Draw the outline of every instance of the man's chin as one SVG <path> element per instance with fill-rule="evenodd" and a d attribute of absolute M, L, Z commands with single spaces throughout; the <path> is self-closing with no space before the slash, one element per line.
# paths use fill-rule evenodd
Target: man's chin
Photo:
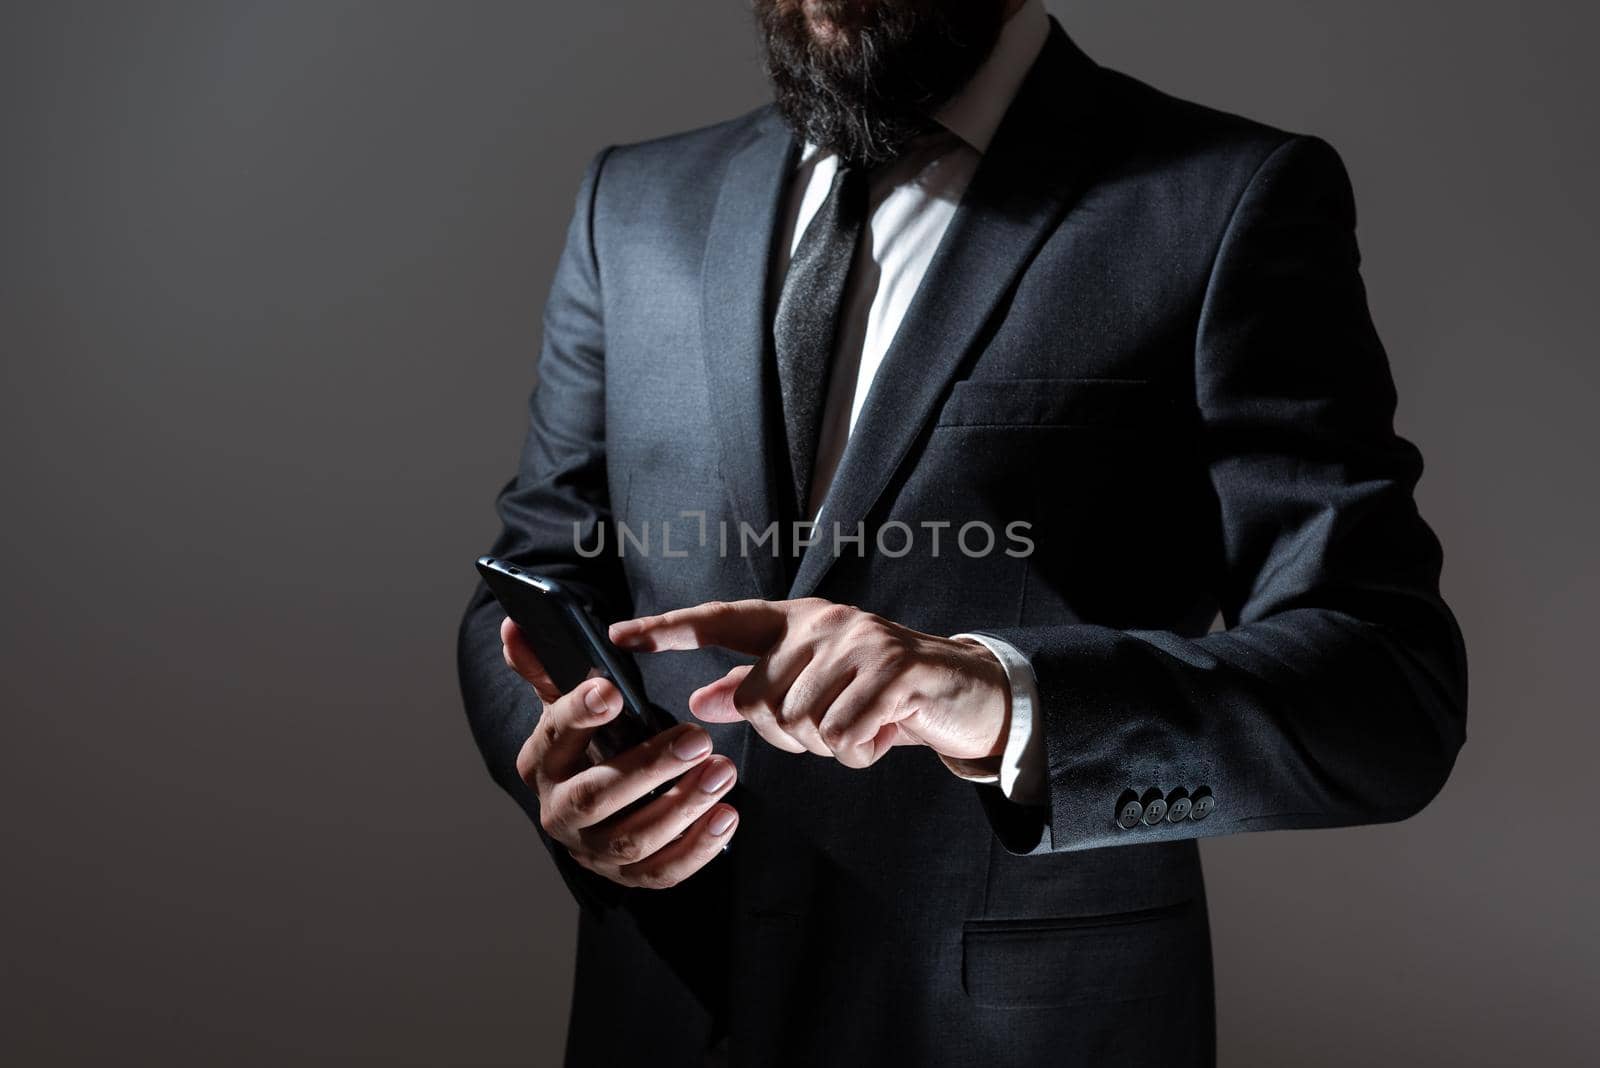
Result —
<path fill-rule="evenodd" d="M 834 49 L 848 46 L 850 42 L 850 28 L 838 17 L 838 12 L 829 12 L 829 8 L 838 5 L 830 5 L 821 0 L 799 0 L 799 6 L 803 14 L 810 41 L 814 46 L 825 49 Z"/>

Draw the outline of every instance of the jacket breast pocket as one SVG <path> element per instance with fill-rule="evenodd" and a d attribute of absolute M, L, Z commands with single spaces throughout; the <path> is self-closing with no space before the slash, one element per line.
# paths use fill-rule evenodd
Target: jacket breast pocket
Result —
<path fill-rule="evenodd" d="M 963 932 L 963 987 L 975 1005 L 996 1008 L 1026 1008 L 1133 1001 L 1166 996 L 1194 985 L 1201 969 L 1209 970 L 1204 917 L 1189 900 L 1180 903 L 1132 912 L 1088 917 L 968 921 Z"/>
<path fill-rule="evenodd" d="M 955 383 L 937 417 L 936 428 L 1047 427 L 1147 430 L 1171 424 L 1179 409 L 1167 384 L 1144 379 L 1082 378 L 1034 378 L 1026 379 L 968 379 Z"/>

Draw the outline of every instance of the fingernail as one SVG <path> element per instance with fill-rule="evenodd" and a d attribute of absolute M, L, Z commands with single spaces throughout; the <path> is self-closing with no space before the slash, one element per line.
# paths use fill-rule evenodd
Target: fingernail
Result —
<path fill-rule="evenodd" d="M 601 693 L 601 687 L 597 685 L 589 687 L 584 696 L 584 702 L 587 709 L 594 714 L 599 714 L 607 710 L 606 702 Z"/>
<path fill-rule="evenodd" d="M 709 794 L 713 794 L 721 790 L 733 777 L 734 769 L 732 763 L 719 760 L 710 763 L 701 781 L 701 790 Z"/>
<path fill-rule="evenodd" d="M 704 755 L 712 748 L 711 740 L 705 732 L 695 729 L 683 733 L 671 742 L 671 752 L 681 760 L 692 760 Z"/>
<path fill-rule="evenodd" d="M 712 836 L 720 836 L 727 832 L 737 820 L 737 815 L 735 811 L 729 808 L 720 808 L 712 817 L 708 825 L 708 830 Z"/>

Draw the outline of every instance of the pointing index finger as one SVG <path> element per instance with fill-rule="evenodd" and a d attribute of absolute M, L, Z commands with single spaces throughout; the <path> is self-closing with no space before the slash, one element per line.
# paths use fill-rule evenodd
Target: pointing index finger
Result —
<path fill-rule="evenodd" d="M 609 631 L 610 639 L 621 648 L 638 651 L 688 650 L 714 646 L 749 655 L 761 656 L 783 636 L 788 622 L 787 603 L 752 599 L 733 602 L 716 601 L 613 624 Z"/>

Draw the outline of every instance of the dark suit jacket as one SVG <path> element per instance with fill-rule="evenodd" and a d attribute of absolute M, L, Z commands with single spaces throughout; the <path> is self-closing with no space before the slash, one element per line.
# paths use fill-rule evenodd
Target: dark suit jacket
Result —
<path fill-rule="evenodd" d="M 1027 809 L 952 776 L 927 749 L 897 749 L 867 772 L 770 749 L 741 724 L 712 727 L 719 748 L 739 762 L 741 826 L 730 853 L 672 891 L 620 891 L 555 855 L 583 907 L 569 1053 L 572 1063 L 692 1064 L 722 1035 L 736 1064 L 1206 1064 L 1213 1058 L 1210 956 L 1196 837 L 1213 834 L 1389 821 L 1417 812 L 1441 788 L 1464 736 L 1465 670 L 1461 634 L 1437 591 L 1441 549 L 1412 504 L 1421 457 L 1392 431 L 1393 383 L 1364 301 L 1347 173 L 1328 144 L 1178 101 L 1090 62 L 1057 26 L 982 162 L 876 379 L 823 516 L 838 523 L 1029 522 L 1032 556 L 888 553 L 809 549 L 790 589 L 771 557 L 719 554 L 716 527 L 773 518 L 783 463 L 772 425 L 768 248 L 796 146 L 770 108 L 700 131 L 603 152 L 588 169 L 546 311 L 544 342 L 521 469 L 498 500 L 504 529 L 491 552 L 586 588 L 603 614 L 618 618 L 720 599 L 822 595 L 936 634 L 982 629 L 1030 657 L 1042 697 L 1050 804 Z M 535 816 L 536 802 L 512 769 L 538 703 L 500 661 L 497 606 L 479 589 L 460 629 L 461 678 L 470 721 L 494 777 Z M 685 716 L 686 695 L 736 662 L 708 651 L 642 657 L 648 692 Z M 1210 794 L 1208 817 L 1119 826 L 1123 802 Z M 666 519 L 677 556 L 614 549 L 617 521 L 656 540 Z M 589 560 L 574 551 L 574 526 L 587 547 L 609 530 L 611 551 Z M 703 512 L 712 534 L 702 549 L 682 512 Z"/>

